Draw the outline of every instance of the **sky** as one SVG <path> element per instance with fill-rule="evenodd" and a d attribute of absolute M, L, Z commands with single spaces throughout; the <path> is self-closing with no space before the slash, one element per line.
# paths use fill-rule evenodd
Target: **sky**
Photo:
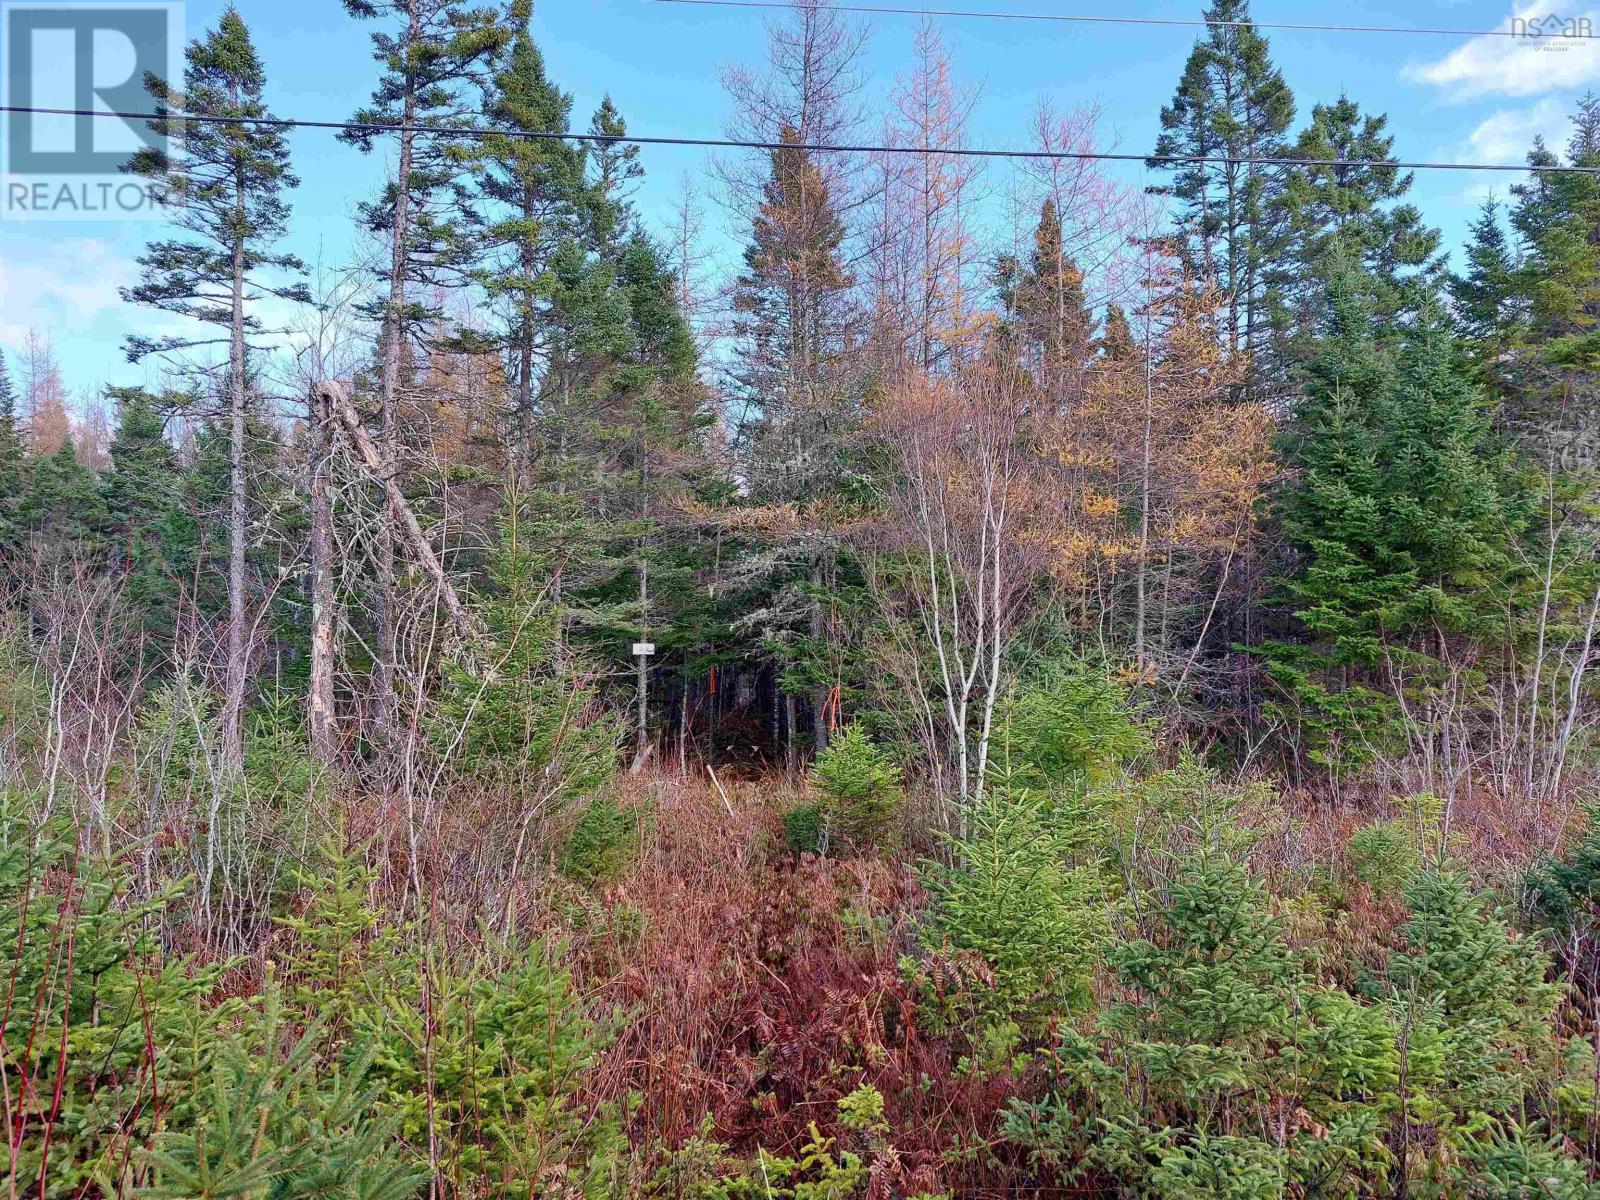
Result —
<path fill-rule="evenodd" d="M 1266 30 L 1273 56 L 1297 98 L 1297 128 L 1315 105 L 1347 93 L 1367 111 L 1387 112 L 1396 155 L 1406 160 L 1520 162 L 1535 134 L 1564 143 L 1568 116 L 1588 87 L 1600 88 L 1600 40 Z M 574 126 L 580 128 L 608 92 L 636 134 L 721 136 L 730 113 L 719 69 L 762 60 L 767 13 L 630 0 L 537 0 L 532 24 L 552 78 L 574 97 Z M 971 123 L 972 143 L 995 148 L 1025 145 L 1027 118 L 1042 95 L 1064 108 L 1098 106 L 1103 147 L 1137 154 L 1148 150 L 1199 28 L 1170 26 L 1073 25 L 951 16 L 940 21 L 960 79 L 982 89 Z M 122 302 L 117 291 L 136 279 L 135 258 L 147 241 L 168 233 L 159 221 L 0 222 L 0 349 L 12 363 L 31 328 L 55 346 L 68 387 L 81 399 L 110 384 L 154 383 L 154 368 L 127 364 L 120 349 L 126 334 L 171 332 L 175 321 Z M 366 102 L 374 74 L 367 24 L 350 19 L 336 0 L 236 0 L 268 69 L 268 101 L 276 114 L 338 121 Z M 335 271 L 359 252 L 351 212 L 377 189 L 388 165 L 381 148 L 369 157 L 336 141 L 332 131 L 304 130 L 292 134 L 297 188 L 288 246 L 309 263 Z M 1600 6 L 1533 0 L 1445 0 L 1432 4 L 1394 0 L 1256 0 L 1252 15 L 1261 22 L 1507 29 L 1512 19 L 1588 17 L 1600 34 Z M 1422 171 L 1412 196 L 1452 248 L 1489 192 L 1504 195 L 1517 175 Z M 1192 19 L 1201 15 L 1202 0 L 955 0 L 930 7 Z M 710 151 L 646 146 L 641 157 L 648 173 L 637 203 L 647 219 L 665 222 L 687 178 L 705 185 Z M 916 18 L 875 14 L 867 64 L 871 93 L 883 96 L 908 61 Z M 222 0 L 188 0 L 183 19 L 190 38 L 216 23 Z M 730 256 L 737 242 L 710 205 L 708 249 Z M 1110 166 L 1108 172 L 1134 188 L 1150 181 L 1141 163 Z M 1002 161 L 989 167 L 991 186 L 1003 186 L 1008 167 Z"/>

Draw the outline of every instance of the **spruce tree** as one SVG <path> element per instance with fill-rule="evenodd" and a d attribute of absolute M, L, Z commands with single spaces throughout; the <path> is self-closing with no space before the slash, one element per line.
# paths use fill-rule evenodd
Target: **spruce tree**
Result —
<path fill-rule="evenodd" d="M 283 130 L 246 120 L 271 116 L 263 100 L 265 73 L 242 17 L 229 7 L 215 29 L 188 46 L 182 91 L 165 81 L 151 80 L 150 87 L 166 119 L 153 123 L 174 137 L 181 155 L 146 148 L 133 158 L 130 169 L 150 179 L 163 203 L 171 208 L 175 224 L 190 236 L 155 242 L 140 256 L 141 282 L 123 292 L 125 299 L 217 327 L 222 337 L 130 338 L 128 348 L 130 360 L 223 342 L 229 347 L 225 376 L 230 470 L 227 646 L 221 726 L 224 758 L 235 766 L 242 764 L 242 723 L 248 672 L 246 434 L 250 404 L 249 338 L 263 329 L 252 309 L 265 297 L 308 302 L 305 286 L 291 281 L 303 268 L 297 257 L 274 250 L 285 230 L 290 212 L 283 193 L 299 183 L 289 168 L 289 146 Z"/>
<path fill-rule="evenodd" d="M 1288 174 L 1277 202 L 1281 208 L 1283 249 L 1278 266 L 1269 271 L 1275 303 L 1285 306 L 1291 332 L 1315 329 L 1325 311 L 1326 280 L 1339 258 L 1364 270 L 1372 293 L 1374 317 L 1387 325 L 1414 315 L 1435 292 L 1440 281 L 1439 234 L 1425 225 L 1417 207 L 1404 201 L 1414 176 L 1393 166 L 1392 137 L 1386 133 L 1387 117 L 1363 113 L 1355 102 L 1343 95 L 1335 104 L 1314 106 L 1310 121 L 1289 152 L 1293 158 L 1348 161 L 1362 165 L 1298 168 Z"/>
<path fill-rule="evenodd" d="M 803 506 L 815 516 L 803 535 L 773 538 L 755 554 L 751 581 L 763 594 L 765 615 L 759 628 L 783 675 L 791 758 L 799 729 L 794 697 L 808 694 L 812 743 L 819 752 L 826 746 L 828 695 L 840 676 L 840 664 L 823 637 L 826 610 L 839 575 L 840 543 L 827 526 L 826 510 L 838 504 L 846 477 L 850 442 L 860 423 L 860 377 L 854 342 L 859 317 L 843 252 L 845 233 L 828 177 L 811 152 L 799 147 L 800 131 L 786 125 L 773 152 L 734 292 L 736 330 L 742 351 L 736 391 L 741 410 L 738 432 L 749 471 L 749 496 L 755 503 Z"/>
<path fill-rule="evenodd" d="M 1489 404 L 1441 312 L 1429 307 L 1399 347 L 1386 345 L 1373 330 L 1371 299 L 1362 293 L 1360 272 L 1343 263 L 1330 286 L 1331 327 L 1308 371 L 1307 394 L 1298 410 L 1286 449 L 1299 474 L 1280 501 L 1279 512 L 1296 564 L 1284 597 L 1301 628 L 1301 640 L 1265 647 L 1268 676 L 1275 685 L 1274 716 L 1314 762 L 1356 762 L 1401 731 L 1402 700 L 1423 698 L 1441 679 L 1445 658 L 1464 645 L 1489 645 L 1504 634 L 1507 608 L 1515 611 L 1521 558 L 1516 547 L 1531 514 L 1514 462 L 1493 433 Z"/>
<path fill-rule="evenodd" d="M 23 529 L 19 521 L 19 511 L 25 484 L 25 462 L 22 437 L 16 421 L 17 411 L 16 395 L 3 352 L 0 352 L 0 580 L 4 577 L 5 569 L 19 551 L 23 540 Z"/>
<path fill-rule="evenodd" d="M 468 218 L 481 260 L 474 274 L 490 299 L 502 301 L 507 314 L 493 344 L 505 354 L 512 397 L 509 425 L 520 462 L 534 452 L 538 376 L 544 365 L 552 260 L 564 240 L 572 238 L 582 213 L 583 153 L 571 143 L 516 136 L 529 131 L 565 131 L 568 127 L 572 101 L 547 78 L 541 53 L 528 32 L 526 5 L 520 4 L 512 9 L 517 31 L 484 92 L 487 122 L 500 132 L 479 142 L 473 156 L 478 167 Z"/>
<path fill-rule="evenodd" d="M 1107 307 L 1104 325 L 1098 344 L 1099 353 L 1109 361 L 1130 361 L 1137 353 L 1137 347 L 1126 311 L 1119 305 L 1112 304 Z"/>
<path fill-rule="evenodd" d="M 44 561 L 57 563 L 79 556 L 90 562 L 98 557 L 107 518 L 92 473 L 80 463 L 69 439 L 52 454 L 31 461 L 18 510 L 19 525 L 34 539 Z"/>
<path fill-rule="evenodd" d="M 1491 364 L 1503 356 L 1522 338 L 1526 305 L 1518 287 L 1519 264 L 1503 221 L 1500 205 L 1492 198 L 1485 201 L 1470 228 L 1471 238 L 1465 252 L 1465 270 L 1452 277 L 1450 284 L 1458 326 L 1485 363 Z"/>
<path fill-rule="evenodd" d="M 182 537 L 184 525 L 175 512 L 181 500 L 182 476 L 165 433 L 165 424 L 156 397 L 139 388 L 111 389 L 120 416 L 110 450 L 111 465 L 99 487 L 106 511 L 107 554 L 113 571 L 125 580 L 127 601 L 138 614 L 145 631 L 159 643 L 170 642 L 181 583 L 173 571 L 175 547 L 168 544 Z"/>
<path fill-rule="evenodd" d="M 437 133 L 418 135 L 419 124 L 438 130 L 474 123 L 479 117 L 468 89 L 512 36 L 496 8 L 470 7 L 461 0 L 343 0 L 345 10 L 356 19 L 385 22 L 372 36 L 373 56 L 381 68 L 370 104 L 355 113 L 340 139 L 369 153 L 395 128 L 396 169 L 377 199 L 359 207 L 367 229 L 388 240 L 390 258 L 381 273 L 381 296 L 370 308 L 379 319 L 378 388 L 380 431 L 384 452 L 395 458 L 400 425 L 399 405 L 412 342 L 425 329 L 439 326 L 442 315 L 422 289 L 452 281 L 471 263 L 471 247 L 458 223 L 459 207 L 450 203 L 470 154 L 462 141 Z M 394 593 L 394 527 L 386 510 L 379 521 L 375 555 L 375 666 L 373 683 L 378 738 L 387 739 L 394 731 L 395 608 Z"/>
<path fill-rule="evenodd" d="M 1509 373 L 1507 401 L 1513 425 L 1539 430 L 1538 438 L 1564 453 L 1570 441 L 1587 439 L 1589 421 L 1587 400 L 1600 360 L 1600 175 L 1544 170 L 1564 162 L 1538 140 L 1527 157 L 1532 177 L 1515 186 L 1510 220 L 1524 250 L 1514 278 L 1521 308 L 1520 351 Z M 1590 94 L 1577 107 L 1565 157 L 1565 166 L 1600 168 L 1600 99 Z"/>
<path fill-rule="evenodd" d="M 1250 20 L 1248 0 L 1214 0 L 1203 16 L 1210 28 L 1190 53 L 1172 102 L 1162 109 L 1155 155 L 1253 160 L 1281 156 L 1294 112 L 1293 95 L 1270 57 L 1268 44 Z M 1270 235 L 1271 212 L 1284 185 L 1283 169 L 1246 162 L 1180 162 L 1151 158 L 1150 168 L 1170 173 L 1170 182 L 1151 190 L 1178 200 L 1180 232 L 1193 271 L 1214 280 L 1228 297 L 1224 333 L 1231 351 L 1252 353 L 1267 318 L 1264 267 L 1273 252 Z"/>
<path fill-rule="evenodd" d="M 1089 359 L 1093 343 L 1094 321 L 1086 306 L 1083 273 L 1064 248 L 1061 222 L 1054 198 L 1044 200 L 1034 235 L 1034 247 L 1025 266 L 1009 255 L 1002 258 L 996 273 L 1003 305 L 1021 349 L 1036 377 L 1064 402 L 1080 382 L 1080 376 Z"/>

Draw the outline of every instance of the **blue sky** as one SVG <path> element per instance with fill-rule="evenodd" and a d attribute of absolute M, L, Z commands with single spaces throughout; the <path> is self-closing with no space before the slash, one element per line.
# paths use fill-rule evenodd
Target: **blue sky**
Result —
<path fill-rule="evenodd" d="M 1535 132 L 1563 140 L 1567 114 L 1588 86 L 1600 87 L 1600 42 L 1534 43 L 1505 38 L 1268 31 L 1274 56 L 1296 95 L 1300 115 L 1346 91 L 1367 110 L 1387 111 L 1400 158 L 1518 162 Z M 718 136 L 730 111 L 717 74 L 723 64 L 759 61 L 764 41 L 763 14 L 625 0 L 538 0 L 533 23 L 553 78 L 574 95 L 577 126 L 609 91 L 637 133 Z M 971 127 L 976 144 L 998 147 L 1024 144 L 1027 115 L 1042 94 L 1064 107 L 1098 104 L 1105 141 L 1120 151 L 1143 152 L 1153 144 L 1159 108 L 1169 97 L 1198 29 L 1177 27 L 1078 26 L 947 17 L 942 26 L 961 77 L 983 88 Z M 70 389 L 82 396 L 108 384 L 146 381 L 146 370 L 123 363 L 120 341 L 128 331 L 151 331 L 161 319 L 121 303 L 115 290 L 134 279 L 133 259 L 147 238 L 162 235 L 159 222 L 0 223 L 0 349 L 14 353 L 31 327 L 54 342 Z M 339 120 L 366 100 L 372 76 L 367 27 L 346 17 L 336 0 L 238 0 L 270 71 L 270 102 L 279 114 Z M 295 133 L 296 168 L 305 181 L 294 197 L 292 247 L 309 261 L 339 267 L 355 252 L 351 208 L 377 187 L 384 167 L 381 150 L 369 158 L 335 141 L 331 131 Z M 1305 0 L 1257 0 L 1253 13 L 1259 21 L 1501 28 L 1514 13 L 1503 0 L 1465 0 L 1434 4 L 1355 0 L 1337 6 Z M 1422 171 L 1414 197 L 1452 246 L 1490 187 L 1503 193 L 1514 177 Z M 1199 16 L 1201 0 L 972 0 L 961 7 L 1186 18 Z M 646 215 L 664 220 L 686 174 L 703 182 L 708 152 L 681 148 L 645 148 L 648 181 L 638 201 Z M 872 90 L 882 95 L 906 63 L 916 22 L 906 17 L 875 16 L 869 63 Z M 1600 9 L 1522 0 L 1517 15 L 1590 16 L 1600 32 Z M 189 0 L 185 19 L 191 36 L 218 18 L 219 0 Z M 1112 172 L 1136 187 L 1145 180 L 1141 165 L 1131 163 Z M 711 210 L 711 248 L 730 246 Z M 1006 165 L 990 168 L 991 184 L 1003 186 Z"/>

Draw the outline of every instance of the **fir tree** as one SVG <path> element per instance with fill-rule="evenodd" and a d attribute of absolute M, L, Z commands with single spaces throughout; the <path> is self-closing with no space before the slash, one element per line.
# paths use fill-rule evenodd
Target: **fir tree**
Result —
<path fill-rule="evenodd" d="M 1414 314 L 1436 291 L 1440 276 L 1439 234 L 1423 224 L 1419 209 L 1404 201 L 1414 177 L 1395 168 L 1386 116 L 1363 114 L 1355 102 L 1342 95 L 1333 105 L 1315 105 L 1310 122 L 1289 153 L 1296 158 L 1349 161 L 1362 165 L 1297 169 L 1286 176 L 1278 204 L 1281 210 L 1282 266 L 1269 271 L 1274 303 L 1287 309 L 1288 330 L 1277 317 L 1278 333 L 1315 330 L 1326 310 L 1326 281 L 1340 261 L 1358 266 L 1367 275 L 1375 318 L 1387 325 Z"/>

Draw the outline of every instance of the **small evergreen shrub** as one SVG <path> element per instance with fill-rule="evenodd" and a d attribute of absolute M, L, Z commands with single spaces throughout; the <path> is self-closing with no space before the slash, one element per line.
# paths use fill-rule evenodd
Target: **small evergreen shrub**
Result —
<path fill-rule="evenodd" d="M 417 1194 L 427 1174 L 409 1161 L 395 1141 L 393 1123 L 373 1115 L 374 1090 L 367 1081 L 374 1053 L 370 1046 L 353 1049 L 347 1061 L 331 1069 L 318 1058 L 325 1039 L 316 1024 L 297 1036 L 278 990 L 270 981 L 259 1005 L 238 1027 L 222 1026 L 212 1066 L 194 1097 L 192 1120 L 161 1131 L 149 1156 L 156 1182 L 142 1195 L 200 1200 L 266 1195 L 278 1200 L 315 1200 L 336 1195 L 373 1200 L 404 1200 Z"/>
<path fill-rule="evenodd" d="M 904 801 L 901 770 L 891 757 L 874 743 L 858 721 L 839 730 L 812 768 L 812 781 L 822 796 L 821 808 L 830 850 L 836 845 L 849 853 L 881 846 L 901 816 Z"/>
<path fill-rule="evenodd" d="M 1062 1168 L 1085 1163 L 1115 1178 L 1130 1195 L 1173 1200 L 1197 1196 L 1274 1199 L 1295 1194 L 1347 1194 L 1377 1185 L 1389 1160 L 1377 1136 L 1379 1115 L 1391 1105 L 1401 1066 L 1386 1012 L 1317 985 L 1305 975 L 1269 906 L 1264 886 L 1232 861 L 1215 855 L 1189 862 L 1151 918 L 1147 935 L 1115 947 L 1106 955 L 1122 998 L 1104 1010 L 1092 1036 L 1066 1029 L 1051 1059 L 1056 1076 L 1042 1101 L 1013 1101 L 1006 1117 L 1006 1132 L 1039 1160 Z M 1276 1114 L 1295 1114 L 1287 1126 Z"/>
<path fill-rule="evenodd" d="M 159 923 L 178 889 L 137 901 L 124 863 L 98 858 L 88 846 L 80 850 L 73 825 L 61 818 L 36 829 L 12 799 L 0 793 L 0 927 L 7 931 L 0 959 L 0 1073 L 16 1156 L 7 1167 L 18 1191 L 47 1200 L 91 1194 L 109 1174 L 124 1189 L 146 1181 L 148 1168 L 138 1154 L 161 1128 L 204 1119 L 206 1103 L 195 1091 L 208 1069 L 217 1024 L 229 1020 L 230 1011 L 208 1012 L 204 1003 L 226 964 L 202 967 L 189 957 L 159 954 Z"/>
<path fill-rule="evenodd" d="M 430 1136 L 440 1140 L 439 1156 L 452 1193 L 524 1200 L 544 1196 L 597 1197 L 615 1195 L 614 1172 L 621 1148 L 618 1120 L 609 1108 L 590 1109 L 580 1096 L 585 1076 L 612 1033 L 591 1020 L 568 975 L 544 943 L 535 942 L 502 956 L 485 956 L 456 967 L 427 952 L 409 964 L 402 983 L 363 1016 L 362 1029 L 378 1046 L 372 1069 L 381 1111 L 393 1115 L 419 1163 L 426 1163 Z"/>
<path fill-rule="evenodd" d="M 960 982 L 948 988 L 931 979 L 944 1024 L 971 1032 L 976 1043 L 994 1029 L 1013 1025 L 1023 1034 L 1039 1033 L 1056 1017 L 1085 1009 L 1091 997 L 1095 966 L 1105 937 L 1104 878 L 1095 865 L 1084 861 L 1083 848 L 1094 824 L 1083 807 L 1069 809 L 1025 788 L 992 787 L 968 814 L 966 835 L 950 841 L 951 864 L 927 862 L 923 871 L 933 899 L 924 936 L 928 949 L 956 968 Z M 982 964 L 978 972 L 961 969 L 967 963 Z"/>
<path fill-rule="evenodd" d="M 783 814 L 785 842 L 793 854 L 818 853 L 822 852 L 825 829 L 825 820 L 821 806 L 816 804 L 796 806 Z"/>
<path fill-rule="evenodd" d="M 608 791 L 592 799 L 579 816 L 568 836 L 560 861 L 561 872 L 569 878 L 587 884 L 602 883 L 616 878 L 637 857 L 638 831 L 635 815 L 619 805 L 615 796 Z"/>
<path fill-rule="evenodd" d="M 1376 895 L 1384 897 L 1396 896 L 1405 888 L 1420 866 L 1421 857 L 1411 832 L 1403 820 L 1392 820 L 1364 826 L 1351 836 L 1347 850 L 1350 872 L 1355 879 L 1368 885 Z"/>
<path fill-rule="evenodd" d="M 1091 786 L 1105 782 L 1122 766 L 1150 748 L 1149 732 L 1136 713 L 1125 689 L 1103 672 L 1081 664 L 1052 666 L 1033 673 L 1004 705 L 999 717 L 998 748 L 1002 768 L 1017 785 L 1048 789 L 1066 786 Z"/>

